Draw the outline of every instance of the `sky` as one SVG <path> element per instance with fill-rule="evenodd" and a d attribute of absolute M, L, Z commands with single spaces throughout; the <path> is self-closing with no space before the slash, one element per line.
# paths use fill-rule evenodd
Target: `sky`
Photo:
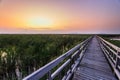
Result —
<path fill-rule="evenodd" d="M 102 33 L 109 34 L 120 34 L 120 0 L 0 0 L 0 34 L 9 33 L 29 33 L 27 34 L 36 33 L 64 33 L 62 34 L 67 33 L 82 34 L 86 33 L 95 34 L 104 34 Z"/>

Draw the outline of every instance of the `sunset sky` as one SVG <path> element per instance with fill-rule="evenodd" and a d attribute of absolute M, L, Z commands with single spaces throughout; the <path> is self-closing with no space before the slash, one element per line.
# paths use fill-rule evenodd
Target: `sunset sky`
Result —
<path fill-rule="evenodd" d="M 5 33 L 94 33 L 115 33 L 120 34 L 120 0 L 0 0 L 0 34 Z"/>

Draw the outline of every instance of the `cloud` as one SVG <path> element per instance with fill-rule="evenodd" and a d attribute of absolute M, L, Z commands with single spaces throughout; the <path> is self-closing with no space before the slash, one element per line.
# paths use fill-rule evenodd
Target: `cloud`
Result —
<path fill-rule="evenodd" d="M 53 30 L 50 28 L 28 28 L 30 29 L 26 29 L 29 30 Z"/>

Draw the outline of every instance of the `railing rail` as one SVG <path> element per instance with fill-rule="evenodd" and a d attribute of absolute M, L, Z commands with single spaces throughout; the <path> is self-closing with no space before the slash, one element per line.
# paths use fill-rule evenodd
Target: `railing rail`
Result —
<path fill-rule="evenodd" d="M 58 76 L 61 76 L 60 74 L 63 69 L 67 67 L 68 69 L 69 68 L 65 73 L 62 78 L 60 77 L 60 80 L 69 80 L 73 74 L 74 71 L 78 65 L 83 55 L 84 51 L 85 51 L 87 46 L 88 46 L 88 44 L 92 37 L 91 37 L 87 39 L 70 50 L 64 54 L 60 56 L 54 60 L 44 66 L 31 74 L 24 78 L 23 80 L 38 80 L 45 76 L 46 75 L 48 75 L 47 80 L 53 80 L 56 76 L 60 75 Z M 64 63 L 57 69 L 53 72 L 52 71 L 53 67 L 54 68 L 62 62 L 64 61 Z M 68 67 L 66 66 L 70 66 Z"/>
<path fill-rule="evenodd" d="M 100 37 L 98 37 L 98 38 L 101 48 L 105 54 L 105 55 L 109 62 L 115 74 L 119 80 L 120 80 L 120 48 L 107 41 Z"/>

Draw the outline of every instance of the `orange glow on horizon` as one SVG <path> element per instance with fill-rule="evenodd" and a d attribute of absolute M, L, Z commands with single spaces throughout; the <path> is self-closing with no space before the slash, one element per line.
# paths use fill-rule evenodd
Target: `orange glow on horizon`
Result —
<path fill-rule="evenodd" d="M 32 10 L 28 9 L 29 10 L 24 9 L 20 9 L 20 10 L 13 9 L 12 12 L 9 12 L 9 10 L 3 8 L 2 16 L 1 14 L 0 17 L 0 26 L 15 28 L 26 29 L 30 29 L 37 28 L 35 29 L 44 28 L 49 29 L 49 28 L 54 30 L 63 29 L 64 29 L 65 26 L 69 26 L 70 25 L 69 22 L 68 17 L 61 12 L 61 13 L 54 11 L 50 11 L 50 10 L 45 8 L 46 10 L 43 9 L 39 11 L 35 9 L 34 12 Z M 48 13 L 50 14 L 47 14 Z"/>

